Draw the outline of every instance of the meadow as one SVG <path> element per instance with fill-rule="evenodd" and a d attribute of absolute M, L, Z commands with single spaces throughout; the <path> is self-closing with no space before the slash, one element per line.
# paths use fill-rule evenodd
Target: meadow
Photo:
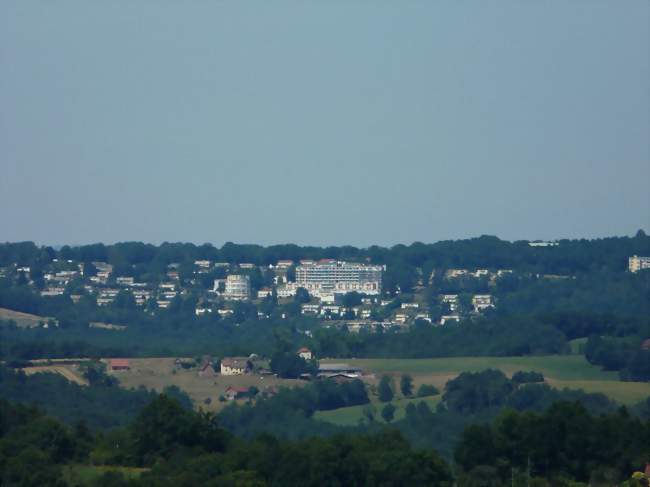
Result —
<path fill-rule="evenodd" d="M 400 376 L 406 374 L 412 375 L 415 391 L 420 384 L 433 384 L 442 392 L 447 381 L 454 378 L 462 372 L 478 372 L 489 368 L 501 370 L 510 377 L 517 370 L 542 372 L 547 383 L 556 388 L 580 389 L 590 393 L 602 393 L 623 404 L 634 404 L 650 396 L 650 383 L 628 382 L 618 381 L 618 372 L 605 372 L 587 362 L 583 355 L 555 355 L 554 356 L 500 357 L 462 357 L 427 359 L 349 359 L 344 362 L 361 368 L 365 371 L 374 373 L 374 377 L 366 381 L 376 385 L 381 375 L 392 375 L 397 390 Z M 341 425 L 356 425 L 363 417 L 363 405 L 331 411 L 318 412 L 315 418 Z M 440 395 L 427 398 L 405 398 L 397 393 L 393 403 L 397 408 L 395 419 L 403 417 L 406 406 L 411 402 L 416 403 L 425 400 L 433 410 L 441 399 Z M 383 403 L 378 402 L 376 396 L 371 394 L 371 400 L 377 410 L 376 419 L 381 420 L 380 413 Z M 343 362 L 338 360 L 322 360 L 321 363 Z"/>

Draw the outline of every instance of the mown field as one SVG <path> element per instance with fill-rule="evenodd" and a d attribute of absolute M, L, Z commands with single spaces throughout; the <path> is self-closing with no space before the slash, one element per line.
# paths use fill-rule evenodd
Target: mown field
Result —
<path fill-rule="evenodd" d="M 47 323 L 50 318 L 16 311 L 4 308 L 0 308 L 0 320 L 11 320 L 15 322 L 18 327 L 34 327 L 38 326 L 42 323 Z"/>
<path fill-rule="evenodd" d="M 602 393 L 623 404 L 634 404 L 650 396 L 650 383 L 623 382 L 619 381 L 617 372 L 605 372 L 587 362 L 583 355 L 563 355 L 561 356 L 526 357 L 463 357 L 428 359 L 377 359 L 321 360 L 322 363 L 337 363 L 344 362 L 374 373 L 375 377 L 369 381 L 375 385 L 382 374 L 394 376 L 394 385 L 398 388 L 399 376 L 406 373 L 413 377 L 415 389 L 421 384 L 433 384 L 442 392 L 447 381 L 454 378 L 461 372 L 478 372 L 489 368 L 501 370 L 509 376 L 519 370 L 540 372 L 544 374 L 547 384 L 557 388 L 581 389 L 591 393 Z M 316 417 L 322 420 L 344 425 L 356 425 L 363 416 L 363 406 L 357 406 L 326 412 L 318 412 Z M 410 402 L 418 403 L 422 398 L 407 399 L 398 397 L 392 402 L 397 407 L 396 420 L 403 416 L 406 405 Z M 440 401 L 441 395 L 426 399 L 430 406 L 434 406 Z M 377 402 L 376 396 L 370 397 L 377 408 L 378 418 L 383 404 Z"/>
<path fill-rule="evenodd" d="M 433 384 L 442 392 L 447 381 L 454 378 L 463 371 L 476 372 L 491 368 L 501 370 L 508 375 L 520 370 L 542 372 L 551 387 L 581 389 L 587 392 L 600 392 L 624 404 L 633 404 L 650 396 L 650 383 L 620 382 L 616 372 L 604 372 L 588 363 L 584 357 L 579 355 L 558 356 L 528 357 L 465 357 L 425 359 L 323 359 L 321 363 L 345 363 L 362 368 L 367 375 L 364 379 L 372 388 L 383 374 L 392 375 L 397 390 L 400 376 L 406 372 L 414 378 L 414 391 L 422 384 Z M 114 372 L 123 388 L 136 388 L 141 386 L 159 391 L 170 385 L 175 385 L 187 392 L 197 406 L 216 412 L 226 404 L 217 400 L 228 386 L 239 387 L 255 386 L 259 389 L 271 386 L 303 386 L 305 381 L 278 379 L 271 376 L 262 377 L 254 375 L 199 377 L 197 369 L 179 369 L 175 367 L 173 358 L 130 359 L 131 371 Z M 363 406 L 318 413 L 317 418 L 345 425 L 357 424 L 362 415 Z M 423 399 L 406 399 L 397 394 L 394 404 L 398 407 L 395 418 L 400 418 L 404 413 L 404 409 L 409 402 L 418 402 Z M 371 393 L 371 398 L 377 409 L 377 418 L 383 405 L 377 402 L 376 395 Z M 440 396 L 425 399 L 433 407 L 440 400 Z"/>
<path fill-rule="evenodd" d="M 261 390 L 268 387 L 291 386 L 305 385 L 305 381 L 281 379 L 270 376 L 246 375 L 222 376 L 218 374 L 212 377 L 200 377 L 196 368 L 188 369 L 177 368 L 174 364 L 175 358 L 139 358 L 137 359 L 129 359 L 131 370 L 111 372 L 119 381 L 120 387 L 131 388 L 137 388 L 141 386 L 161 392 L 167 386 L 175 385 L 187 393 L 193 401 L 195 406 L 210 411 L 218 411 L 227 404 L 218 400 L 228 387 L 249 387 L 254 386 Z"/>
<path fill-rule="evenodd" d="M 317 411 L 314 416 L 317 419 L 344 426 L 356 426 L 364 416 L 363 412 L 366 405 L 361 406 L 355 406 L 328 411 Z M 416 404 L 420 402 L 426 402 L 433 411 L 437 405 L 441 400 L 441 395 L 421 398 L 410 398 L 396 397 L 391 403 L 397 408 L 394 415 L 394 420 L 402 419 L 405 415 L 406 406 L 410 403 Z M 374 419 L 379 422 L 384 422 L 381 416 L 381 411 L 385 404 L 378 401 L 376 397 L 372 397 L 371 403 L 375 410 Z"/>

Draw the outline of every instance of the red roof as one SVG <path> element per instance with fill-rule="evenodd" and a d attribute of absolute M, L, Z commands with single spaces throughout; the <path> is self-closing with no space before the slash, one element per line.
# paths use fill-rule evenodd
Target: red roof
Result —
<path fill-rule="evenodd" d="M 110 362 L 110 366 L 114 368 L 115 367 L 129 367 L 129 360 L 127 359 L 111 359 Z"/>
<path fill-rule="evenodd" d="M 309 353 L 311 352 L 308 348 L 304 347 L 303 347 L 298 350 L 298 353 L 303 353 L 307 352 Z"/>

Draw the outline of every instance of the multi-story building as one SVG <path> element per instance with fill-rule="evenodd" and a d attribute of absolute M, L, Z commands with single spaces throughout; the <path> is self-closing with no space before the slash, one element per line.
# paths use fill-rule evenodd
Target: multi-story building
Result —
<path fill-rule="evenodd" d="M 355 291 L 361 293 L 376 295 L 381 293 L 382 274 L 383 266 L 351 263 L 326 259 L 317 262 L 311 261 L 301 261 L 300 265 L 296 267 L 296 286 L 305 288 L 310 294 L 317 297 L 334 293 L 341 294 Z"/>
<path fill-rule="evenodd" d="M 228 275 L 225 282 L 224 298 L 231 300 L 245 300 L 249 299 L 251 291 L 250 283 L 250 279 L 248 275 Z"/>
<path fill-rule="evenodd" d="M 634 273 L 646 269 L 650 269 L 650 257 L 642 257 L 634 255 L 635 256 L 629 257 L 629 271 Z"/>

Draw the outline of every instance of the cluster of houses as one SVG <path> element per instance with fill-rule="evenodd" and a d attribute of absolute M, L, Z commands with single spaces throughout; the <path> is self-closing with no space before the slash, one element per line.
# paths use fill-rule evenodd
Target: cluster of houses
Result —
<path fill-rule="evenodd" d="M 196 369 L 199 377 L 210 378 L 220 375 L 225 377 L 229 376 L 252 375 L 263 377 L 273 375 L 270 369 L 269 361 L 254 354 L 245 357 L 224 357 L 219 361 L 219 367 L 214 366 L 218 362 L 207 356 L 203 356 L 197 368 L 197 362 L 193 359 L 176 359 L 174 363 L 176 369 Z M 364 378 L 364 373 L 361 368 L 342 363 L 327 363 L 319 365 L 317 373 L 313 376 L 309 374 L 302 374 L 300 378 L 306 380 L 319 379 L 329 379 L 340 382 Z M 257 387 L 241 387 L 229 385 L 225 390 L 222 395 L 225 400 L 232 400 L 253 397 L 257 392 Z M 107 361 L 108 370 L 112 373 L 123 373 L 131 370 L 131 365 L 128 359 L 122 358 L 114 358 Z M 314 355 L 308 347 L 302 347 L 295 352 L 300 357 L 307 361 L 314 359 Z M 278 391 L 273 386 L 264 388 L 263 395 L 273 395 Z"/>
<path fill-rule="evenodd" d="M 201 290 L 201 297 L 194 310 L 197 317 L 215 314 L 225 318 L 234 314 L 237 301 L 248 301 L 258 304 L 271 297 L 280 300 L 292 300 L 300 288 L 308 290 L 310 301 L 302 304 L 300 310 L 303 315 L 317 317 L 325 323 L 334 322 L 334 326 L 340 326 L 343 320 L 352 332 L 365 328 L 372 331 L 385 326 L 405 328 L 419 321 L 440 325 L 461 320 L 463 314 L 471 312 L 465 306 L 460 310 L 457 295 L 440 295 L 440 302 L 446 313 L 433 315 L 422 302 L 403 302 L 396 310 L 391 304 L 394 300 L 382 297 L 382 274 L 385 270 L 384 266 L 338 261 L 331 259 L 293 261 L 280 259 L 276 264 L 261 266 L 245 262 L 236 264 L 206 260 L 196 260 L 189 275 L 185 267 L 182 280 L 179 264 L 169 264 L 163 276 L 154 282 L 142 282 L 131 276 L 115 275 L 114 266 L 105 262 L 92 262 L 92 269 L 86 269 L 84 263 L 54 259 L 43 274 L 43 284 L 39 289 L 42 296 L 58 296 L 66 294 L 77 304 L 85 295 L 93 297 L 98 306 L 107 306 L 114 302 L 121 293 L 128 292 L 136 304 L 152 313 L 157 309 L 169 308 L 176 297 Z M 443 277 L 450 280 L 468 277 L 493 280 L 512 271 L 505 269 L 491 271 L 487 269 L 459 269 L 448 269 Z M 472 314 L 481 313 L 496 305 L 490 294 L 477 294 L 472 297 Z M 354 291 L 362 295 L 361 302 L 353 307 L 344 305 L 346 294 Z M 263 280 L 268 285 L 252 288 L 251 275 L 265 276 Z M 30 267 L 17 267 L 16 271 L 30 279 Z M 258 308 L 258 318 L 265 319 L 268 315 Z M 206 275 L 212 285 L 209 289 L 204 287 Z M 433 271 L 429 278 L 430 284 L 436 275 Z M 223 276 L 212 280 L 213 275 Z"/>

